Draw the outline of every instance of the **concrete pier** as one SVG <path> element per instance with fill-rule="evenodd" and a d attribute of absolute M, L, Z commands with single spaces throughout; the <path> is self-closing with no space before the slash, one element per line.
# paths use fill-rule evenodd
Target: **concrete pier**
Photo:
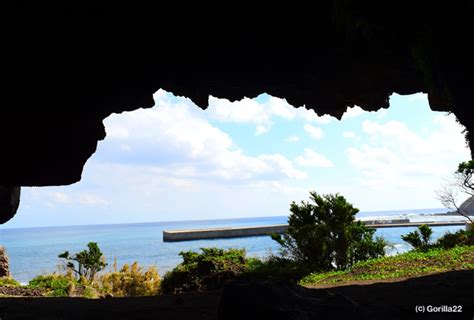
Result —
<path fill-rule="evenodd" d="M 285 233 L 289 225 L 285 224 L 278 225 L 241 227 L 214 228 L 202 229 L 172 230 L 163 231 L 163 241 L 165 242 L 188 241 L 206 239 L 229 238 L 244 237 L 270 235 L 274 233 L 279 234 Z M 431 227 L 446 226 L 464 226 L 466 222 L 462 221 L 432 222 L 411 222 L 407 219 L 402 219 L 398 220 L 394 219 L 394 220 L 383 221 L 379 220 L 373 221 L 365 221 L 367 226 L 373 228 L 385 228 L 408 227 L 417 227 L 425 224 Z"/>
<path fill-rule="evenodd" d="M 275 233 L 278 234 L 284 233 L 287 229 L 289 225 L 283 224 L 281 225 L 258 226 L 246 227 L 237 227 L 219 228 L 199 229 L 177 230 L 163 231 L 163 242 L 185 241 L 203 239 L 226 238 L 244 237 L 268 235 Z"/>

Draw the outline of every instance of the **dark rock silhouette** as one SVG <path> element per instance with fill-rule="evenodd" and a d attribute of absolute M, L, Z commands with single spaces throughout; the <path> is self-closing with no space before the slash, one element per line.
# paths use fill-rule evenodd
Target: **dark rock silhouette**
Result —
<path fill-rule="evenodd" d="M 279 284 L 260 282 L 237 282 L 225 287 L 219 304 L 219 319 L 223 320 L 254 319 L 272 319 L 276 320 L 297 319 L 344 319 L 348 318 L 353 319 L 361 319 L 361 312 L 358 304 L 345 296 L 338 294 L 309 289 L 292 284 Z"/>
<path fill-rule="evenodd" d="M 229 288 L 225 294 L 222 290 L 199 293 L 187 293 L 176 296 L 168 295 L 153 297 L 95 299 L 49 298 L 0 298 L 0 315 L 6 319 L 83 319 L 94 318 L 119 320 L 126 319 L 190 319 L 203 320 L 218 319 L 218 313 L 234 320 L 239 315 L 245 315 L 244 319 L 256 319 L 256 315 L 265 314 L 260 319 L 273 319 L 263 312 L 266 309 L 279 320 L 283 317 L 275 311 L 280 310 L 289 317 L 283 319 L 343 319 L 336 316 L 345 313 L 353 319 L 364 319 L 368 320 L 379 319 L 387 320 L 412 319 L 471 319 L 474 313 L 472 301 L 474 301 L 474 271 L 456 271 L 388 283 L 378 283 L 367 285 L 351 285 L 322 289 L 308 289 L 285 285 L 245 285 Z M 462 313 L 415 313 L 415 305 L 434 306 L 463 306 Z M 317 315 L 316 310 L 322 312 L 325 316 Z M 233 297 L 238 301 L 228 300 Z M 252 293 L 250 289 L 258 290 Z"/>
<path fill-rule="evenodd" d="M 2 75 L 3 90 L 0 123 L 3 155 L 0 160 L 0 186 L 34 186 L 71 184 L 80 180 L 84 163 L 95 152 L 98 140 L 106 138 L 102 120 L 114 112 L 118 113 L 154 105 L 152 94 L 162 88 L 177 95 L 189 97 L 201 108 L 207 107 L 208 95 L 235 100 L 265 93 L 287 99 L 290 104 L 313 109 L 318 113 L 341 117 L 347 107 L 357 105 L 366 110 L 375 110 L 388 107 L 390 94 L 427 93 L 431 109 L 439 111 L 452 111 L 466 128 L 468 137 L 474 132 L 472 100 L 474 64 L 471 40 L 474 28 L 474 2 L 394 2 L 326 0 L 304 5 L 272 5 L 272 15 L 256 6 L 208 7 L 202 4 L 172 7 L 171 2 L 156 9 L 138 10 L 129 2 L 124 8 L 118 4 L 50 5 L 19 1 L 11 13 L 12 27 L 3 40 Z M 11 212 L 0 212 L 7 221 Z M 131 23 L 135 16 L 140 23 Z"/>
<path fill-rule="evenodd" d="M 0 224 L 4 223 L 14 216 L 18 209 L 20 200 L 20 194 L 21 188 L 17 186 L 11 187 L 0 186 Z"/>

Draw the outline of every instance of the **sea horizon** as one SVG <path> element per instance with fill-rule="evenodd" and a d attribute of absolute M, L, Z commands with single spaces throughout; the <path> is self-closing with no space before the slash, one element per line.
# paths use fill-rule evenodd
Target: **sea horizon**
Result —
<path fill-rule="evenodd" d="M 205 222 L 234 220 L 245 219 L 254 219 L 258 220 L 268 218 L 275 218 L 288 217 L 288 215 L 268 215 L 270 216 L 246 217 L 235 217 L 211 219 L 207 218 L 203 219 L 168 220 L 152 221 L 130 222 L 104 223 L 80 224 L 58 225 L 27 226 L 17 227 L 10 227 L 6 224 L 0 225 L 0 230 L 5 229 L 24 229 L 47 228 L 77 227 L 96 226 L 126 225 L 154 224 L 165 223 L 169 224 L 180 223 Z M 387 210 L 360 211 L 356 216 L 357 218 L 374 217 L 372 218 L 408 214 L 421 215 L 424 213 L 428 215 L 434 215 L 440 213 L 445 213 L 449 212 L 450 208 L 424 208 L 420 209 Z M 387 215 L 381 215 L 371 216 L 376 213 L 379 214 L 384 213 Z M 433 212 L 435 211 L 444 211 L 442 212 Z"/>

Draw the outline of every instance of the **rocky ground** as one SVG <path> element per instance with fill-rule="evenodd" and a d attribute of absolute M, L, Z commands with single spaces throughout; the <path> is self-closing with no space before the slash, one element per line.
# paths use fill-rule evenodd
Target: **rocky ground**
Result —
<path fill-rule="evenodd" d="M 247 319 L 325 319 L 329 318 L 342 319 L 473 319 L 474 283 L 474 271 L 454 271 L 440 274 L 383 283 L 357 283 L 335 287 L 315 288 L 305 288 L 287 284 L 271 285 L 260 283 L 236 283 L 221 290 L 201 293 L 135 298 L 116 298 L 93 300 L 78 298 L 0 298 L 0 316 L 1 320 L 20 319 L 124 319 Z M 415 311 L 416 306 L 443 306 L 462 306 L 462 313 L 439 312 L 419 313 Z"/>
<path fill-rule="evenodd" d="M 45 294 L 42 290 L 38 289 L 27 288 L 9 287 L 0 286 L 0 297 L 31 297 L 41 297 Z"/>

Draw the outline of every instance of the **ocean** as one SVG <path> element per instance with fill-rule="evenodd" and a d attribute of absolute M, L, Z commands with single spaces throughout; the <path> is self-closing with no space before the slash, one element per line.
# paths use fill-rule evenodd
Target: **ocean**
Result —
<path fill-rule="evenodd" d="M 245 248 L 248 256 L 257 257 L 264 257 L 270 254 L 279 254 L 279 245 L 268 236 L 226 239 L 200 240 L 193 241 L 164 243 L 161 238 L 163 230 L 262 225 L 281 224 L 288 222 L 286 215 L 277 217 L 247 218 L 216 220 L 207 220 L 143 223 L 75 226 L 24 228 L 11 229 L 0 226 L 0 244 L 4 246 L 9 257 L 11 274 L 14 278 L 22 283 L 26 283 L 37 275 L 57 271 L 62 262 L 57 256 L 66 250 L 72 253 L 84 250 L 88 242 L 97 242 L 109 265 L 106 270 L 112 267 L 115 258 L 119 267 L 126 263 L 130 264 L 137 260 L 144 267 L 156 265 L 161 276 L 181 262 L 179 252 L 190 250 L 198 251 L 202 247 L 237 248 Z M 444 213 L 446 209 L 425 209 L 423 210 L 387 211 L 379 212 L 360 212 L 357 217 L 362 220 L 367 219 L 406 217 L 414 221 L 422 221 L 459 220 L 461 217 L 445 216 L 433 216 L 434 213 Z M 390 228 L 378 229 L 375 234 L 383 236 L 390 245 L 386 248 L 387 254 L 393 254 L 405 252 L 411 248 L 399 237 L 417 228 Z M 460 230 L 463 226 L 433 227 L 433 238 L 437 239 L 446 232 Z"/>

